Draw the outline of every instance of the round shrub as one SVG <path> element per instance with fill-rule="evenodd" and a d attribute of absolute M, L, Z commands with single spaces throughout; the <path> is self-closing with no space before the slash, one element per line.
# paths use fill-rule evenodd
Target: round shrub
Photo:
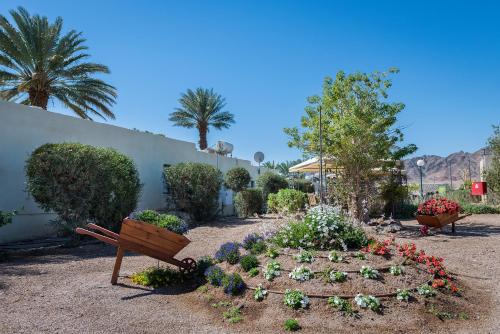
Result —
<path fill-rule="evenodd" d="M 280 189 L 277 194 L 270 195 L 268 201 L 268 209 L 270 212 L 291 213 L 297 212 L 304 209 L 307 202 L 307 195 L 299 190 L 291 189 Z"/>
<path fill-rule="evenodd" d="M 203 276 L 207 269 L 215 264 L 215 261 L 209 256 L 203 256 L 198 259 L 197 260 L 197 271 L 200 276 Z"/>
<path fill-rule="evenodd" d="M 229 243 L 222 244 L 219 249 L 215 254 L 215 259 L 219 262 L 227 261 L 230 264 L 235 264 L 239 262 L 240 256 L 239 247 L 241 246 L 237 243 L 233 242 L 227 242 Z"/>
<path fill-rule="evenodd" d="M 240 260 L 240 264 L 244 271 L 248 272 L 250 270 L 257 267 L 259 264 L 259 262 L 256 256 L 254 255 L 244 255 Z"/>
<path fill-rule="evenodd" d="M 235 273 L 232 274 L 228 275 L 227 275 L 223 278 L 222 283 L 223 289 L 224 287 L 224 292 L 231 295 L 236 295 L 242 292 L 245 288 L 245 284 L 242 278 L 239 274 Z"/>
<path fill-rule="evenodd" d="M 145 210 L 135 214 L 134 217 L 135 219 L 140 220 L 152 224 L 161 228 L 165 228 L 169 230 L 178 234 L 185 234 L 188 230 L 188 224 L 177 216 L 168 214 L 160 214 L 153 210 Z"/>
<path fill-rule="evenodd" d="M 283 326 L 286 331 L 297 331 L 301 328 L 298 321 L 295 319 L 288 319 L 284 322 Z"/>
<path fill-rule="evenodd" d="M 219 193 L 222 183 L 222 175 L 216 168 L 210 165 L 201 163 L 180 163 L 174 166 L 166 167 L 164 171 L 166 176 L 165 181 L 172 192 L 172 197 L 178 209 L 185 211 L 196 221 L 207 221 L 213 219 L 216 215 L 218 211 L 218 203 Z"/>
<path fill-rule="evenodd" d="M 26 164 L 27 188 L 41 208 L 47 212 L 54 211 L 59 217 L 59 222 L 63 232 L 73 231 L 76 226 L 80 226 L 90 221 L 110 229 L 118 230 L 122 220 L 132 212 L 136 207 L 141 187 L 138 172 L 132 160 L 114 149 L 96 147 L 75 143 L 63 143 L 61 144 L 45 144 L 36 149 L 31 155 Z"/>
<path fill-rule="evenodd" d="M 204 273 L 205 277 L 209 283 L 215 286 L 221 286 L 224 278 L 226 276 L 223 270 L 219 267 L 215 265 L 208 267 Z"/>
<path fill-rule="evenodd" d="M 244 189 L 236 194 L 234 198 L 234 204 L 238 217 L 244 218 L 245 217 L 251 216 L 256 213 L 259 214 L 263 212 L 263 200 L 262 193 L 260 189 Z"/>
<path fill-rule="evenodd" d="M 250 174 L 245 168 L 241 167 L 234 167 L 227 172 L 225 176 L 225 186 L 229 189 L 234 190 L 232 191 L 238 192 L 246 188 L 250 182 L 251 179 Z"/>
<path fill-rule="evenodd" d="M 288 183 L 286 179 L 282 176 L 269 172 L 265 172 L 257 179 L 257 183 L 258 187 L 262 189 L 263 195 L 265 200 L 267 200 L 269 194 L 273 193 L 277 193 L 280 189 L 284 189 L 288 187 Z"/>

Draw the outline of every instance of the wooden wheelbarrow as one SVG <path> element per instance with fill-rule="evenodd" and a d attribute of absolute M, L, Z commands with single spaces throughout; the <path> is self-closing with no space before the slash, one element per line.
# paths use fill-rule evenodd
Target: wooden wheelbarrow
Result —
<path fill-rule="evenodd" d="M 179 261 L 173 257 L 191 242 L 184 236 L 150 224 L 141 221 L 125 218 L 122 223 L 121 229 L 119 234 L 115 233 L 95 224 L 88 224 L 87 228 L 103 233 L 101 234 L 87 230 L 83 228 L 77 228 L 76 232 L 83 235 L 88 235 L 118 248 L 113 272 L 111 280 L 112 285 L 116 285 L 121 265 L 122 259 L 126 250 L 149 256 L 156 259 L 169 263 L 178 267 L 181 273 L 187 275 L 192 274 L 197 268 L 197 264 L 195 260 L 191 258 L 185 258 Z"/>
<path fill-rule="evenodd" d="M 452 223 L 452 233 L 455 233 L 455 223 L 460 220 L 470 216 L 470 214 L 463 215 L 459 216 L 459 213 L 451 214 L 443 213 L 445 214 L 433 215 L 434 216 L 428 215 L 417 215 L 416 218 L 419 224 L 428 226 L 429 227 L 442 229 L 446 225 Z"/>

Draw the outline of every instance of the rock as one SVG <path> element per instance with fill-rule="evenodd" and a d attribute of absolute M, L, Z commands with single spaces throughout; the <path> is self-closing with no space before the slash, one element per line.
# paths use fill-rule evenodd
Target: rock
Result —
<path fill-rule="evenodd" d="M 402 224 L 398 221 L 392 221 L 384 228 L 384 232 L 389 233 L 394 233 L 398 232 L 403 228 Z"/>

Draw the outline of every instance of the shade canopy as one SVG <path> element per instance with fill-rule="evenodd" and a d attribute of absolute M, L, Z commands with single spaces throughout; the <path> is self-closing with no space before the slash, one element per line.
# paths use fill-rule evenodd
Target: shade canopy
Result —
<path fill-rule="evenodd" d="M 319 157 L 314 157 L 289 168 L 290 173 L 302 172 L 307 173 L 314 173 L 319 172 L 320 166 Z M 323 170 L 326 172 L 337 170 L 341 170 L 343 168 L 337 165 L 335 158 L 329 157 L 323 157 Z M 373 172 L 383 174 L 387 173 L 389 171 L 385 171 L 380 167 L 372 169 Z M 407 174 L 404 169 L 399 170 L 403 174 Z M 391 168 L 391 170 L 396 171 L 399 169 L 396 168 Z"/>
<path fill-rule="evenodd" d="M 320 168 L 320 166 L 319 157 L 314 157 L 312 158 L 307 160 L 289 168 L 289 172 L 293 173 L 294 172 L 318 172 Z M 323 168 L 325 171 L 334 169 L 339 167 L 335 164 L 335 159 L 329 158 L 325 158 L 324 156 L 323 161 Z"/>

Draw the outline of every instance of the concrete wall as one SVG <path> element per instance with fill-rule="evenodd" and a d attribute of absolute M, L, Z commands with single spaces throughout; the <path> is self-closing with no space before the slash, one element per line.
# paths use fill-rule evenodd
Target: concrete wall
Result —
<path fill-rule="evenodd" d="M 159 209 L 165 207 L 165 198 L 162 177 L 163 165 L 189 161 L 208 163 L 218 167 L 223 172 L 235 166 L 243 166 L 249 171 L 254 181 L 258 175 L 258 169 L 247 160 L 225 157 L 198 151 L 194 143 L 177 140 L 160 135 L 146 133 L 49 112 L 36 108 L 0 101 L 0 210 L 7 211 L 21 209 L 11 224 L 0 228 L 0 243 L 53 235 L 53 230 L 48 222 L 56 216 L 43 212 L 25 190 L 25 161 L 34 149 L 46 143 L 77 142 L 97 146 L 114 148 L 133 159 L 138 169 L 143 187 L 142 193 L 138 207 L 139 210 L 148 208 Z M 226 212 L 232 212 L 232 193 L 223 191 L 220 200 L 226 203 Z"/>

